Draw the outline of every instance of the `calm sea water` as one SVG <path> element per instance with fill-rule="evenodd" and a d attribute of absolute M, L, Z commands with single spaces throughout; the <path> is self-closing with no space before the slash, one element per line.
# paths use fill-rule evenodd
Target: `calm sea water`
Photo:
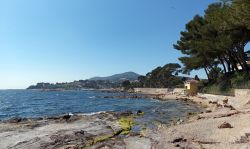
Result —
<path fill-rule="evenodd" d="M 173 100 L 167 101 L 161 101 L 146 99 L 117 99 L 101 98 L 107 96 L 118 96 L 122 93 L 103 93 L 95 91 L 59 91 L 47 92 L 28 90 L 0 90 L 0 120 L 4 120 L 16 117 L 36 118 L 39 117 L 50 116 L 68 113 L 90 113 L 104 111 L 131 111 L 136 112 L 137 110 L 141 110 L 145 112 L 145 116 L 141 120 L 145 122 L 159 121 L 164 123 L 169 121 L 171 119 L 186 116 L 188 112 L 196 112 L 200 110 L 200 108 L 193 104 L 186 104 L 188 103 Z"/>

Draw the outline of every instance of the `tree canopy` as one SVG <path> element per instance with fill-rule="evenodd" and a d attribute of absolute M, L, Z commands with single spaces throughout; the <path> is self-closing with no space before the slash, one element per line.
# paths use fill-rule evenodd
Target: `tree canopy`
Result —
<path fill-rule="evenodd" d="M 182 85 L 183 83 L 180 77 L 177 76 L 180 71 L 181 66 L 179 64 L 175 63 L 171 63 L 169 64 L 164 65 L 166 66 L 160 67 L 160 66 L 156 68 L 150 72 L 145 75 L 147 76 L 140 76 L 138 79 L 141 86 L 142 87 L 160 88 L 167 87 L 174 87 L 178 85 Z"/>
<path fill-rule="evenodd" d="M 224 73 L 232 72 L 237 71 L 242 71 L 248 73 L 250 70 L 247 64 L 246 60 L 245 47 L 250 40 L 250 0 L 226 0 L 216 3 L 209 5 L 205 12 L 204 16 L 197 15 L 190 21 L 186 25 L 185 30 L 180 33 L 182 35 L 175 45 L 174 43 L 174 48 L 180 51 L 185 56 L 178 58 L 183 64 L 184 66 L 182 70 L 183 73 L 188 73 L 193 70 L 204 69 L 206 73 L 209 80 L 216 79 L 221 72 L 220 67 Z"/>

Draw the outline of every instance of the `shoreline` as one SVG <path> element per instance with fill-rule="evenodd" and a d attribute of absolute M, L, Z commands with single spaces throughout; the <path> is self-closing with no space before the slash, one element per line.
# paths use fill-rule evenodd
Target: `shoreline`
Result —
<path fill-rule="evenodd" d="M 81 146 L 83 147 L 94 148 L 112 143 L 108 146 L 112 146 L 117 143 L 125 148 L 135 148 L 138 146 L 134 143 L 140 143 L 146 148 L 153 145 L 152 139 L 147 138 L 142 136 L 140 132 L 129 131 L 128 135 L 123 136 L 124 127 L 128 127 L 131 129 L 133 124 L 127 118 L 134 118 L 143 115 L 143 110 L 139 114 L 137 110 L 137 113 L 127 112 L 104 112 L 88 113 L 84 113 L 61 115 L 57 115 L 40 118 L 16 118 L 0 121 L 0 146 L 4 148 L 45 148 L 43 147 L 49 148 L 72 147 L 72 148 Z M 121 118 L 126 124 L 128 121 L 130 126 L 123 126 L 125 124 L 120 124 Z M 85 142 L 80 141 L 82 140 L 78 137 L 85 138 L 86 136 Z M 141 126 L 141 130 L 148 129 L 150 128 L 142 128 Z M 157 96 L 151 95 L 149 97 L 155 97 Z M 148 96 L 150 95 L 143 95 L 143 97 Z M 152 100 L 160 100 L 155 98 Z M 73 140 L 69 139 L 69 135 Z M 137 94 L 132 94 L 133 96 Z M 94 133 L 97 131 L 99 133 Z M 138 98 L 138 96 L 134 98 Z M 86 142 L 90 142 L 89 144 Z"/>
<path fill-rule="evenodd" d="M 198 96 L 184 97 L 176 96 L 176 100 L 182 100 L 195 103 L 202 106 L 206 111 L 199 113 L 195 113 L 194 115 L 188 116 L 186 120 L 177 121 L 173 125 L 169 126 L 165 126 L 163 125 L 159 126 L 159 130 L 156 132 L 147 129 L 144 133 L 145 137 L 154 138 L 158 138 L 154 140 L 158 143 L 156 148 L 190 148 L 194 149 L 203 148 L 227 149 L 244 148 L 250 148 L 250 121 L 248 120 L 250 116 L 250 107 L 249 103 L 236 108 L 231 104 L 229 102 L 227 98 L 223 99 L 220 101 L 215 101 L 209 98 L 205 99 Z M 164 95 L 161 100 L 167 100 L 171 99 L 174 95 Z"/>
<path fill-rule="evenodd" d="M 129 112 L 102 112 L 91 115 L 78 114 L 72 115 L 62 115 L 50 117 L 42 118 L 31 119 L 25 118 L 21 119 L 13 119 L 5 121 L 0 122 L 0 148 L 6 148 L 23 149 L 32 148 L 36 149 L 51 148 L 67 148 L 71 149 L 76 148 L 98 148 L 101 146 L 103 146 L 105 141 L 112 141 L 109 139 L 112 139 L 114 144 L 120 145 L 126 147 L 126 142 L 121 143 L 121 137 L 128 134 L 134 122 L 133 121 L 134 113 L 127 111 Z M 136 136 L 139 134 L 133 134 Z M 127 138 L 123 138 L 124 140 Z"/>
<path fill-rule="evenodd" d="M 17 119 L 6 121 L 0 121 L 0 146 L 6 147 L 19 148 L 23 149 L 28 147 L 37 148 L 65 148 L 65 147 L 72 148 L 76 147 L 91 148 L 100 148 L 98 147 L 114 148 L 118 147 L 132 149 L 141 148 L 145 149 L 158 148 L 169 148 L 173 149 L 184 148 L 193 148 L 191 149 L 206 148 L 231 149 L 238 148 L 250 148 L 250 121 L 248 120 L 250 116 L 250 106 L 246 105 L 242 107 L 235 108 L 224 99 L 216 102 L 211 99 L 207 99 L 197 96 L 190 97 L 176 94 L 148 94 L 138 93 L 147 97 L 155 97 L 152 99 L 161 101 L 174 100 L 180 100 L 188 103 L 192 102 L 202 107 L 204 110 L 203 112 L 189 113 L 185 118 L 172 121 L 171 124 L 158 124 L 156 129 L 145 128 L 139 133 L 127 132 L 131 130 L 133 123 L 131 117 L 136 116 L 130 112 L 120 112 L 99 112 L 91 114 L 83 114 L 54 116 L 41 119 Z M 120 122 L 121 117 L 125 125 L 130 125 L 125 127 L 131 129 L 126 131 L 127 135 L 121 135 L 124 126 Z"/>

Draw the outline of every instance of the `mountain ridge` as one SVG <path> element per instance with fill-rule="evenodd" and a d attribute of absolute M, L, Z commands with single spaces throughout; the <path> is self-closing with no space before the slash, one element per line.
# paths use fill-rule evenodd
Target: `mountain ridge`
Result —
<path fill-rule="evenodd" d="M 88 80 L 92 80 L 96 81 L 99 80 L 103 80 L 115 82 L 120 82 L 126 80 L 132 81 L 136 81 L 140 75 L 134 72 L 130 71 L 128 72 L 127 72 L 116 74 L 109 76 L 103 77 L 99 77 L 99 76 L 88 79 Z"/>

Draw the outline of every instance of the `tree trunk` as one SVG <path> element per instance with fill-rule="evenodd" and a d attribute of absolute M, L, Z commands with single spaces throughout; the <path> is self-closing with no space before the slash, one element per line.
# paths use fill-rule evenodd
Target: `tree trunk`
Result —
<path fill-rule="evenodd" d="M 212 80 L 210 78 L 206 67 L 204 67 L 205 72 L 207 76 L 209 82 Z"/>
<path fill-rule="evenodd" d="M 232 70 L 235 71 L 233 70 L 239 71 L 238 67 L 237 66 L 237 62 L 232 55 L 232 53 L 229 49 L 227 52 L 227 54 L 229 57 L 229 62 L 230 62 L 232 66 Z"/>
<path fill-rule="evenodd" d="M 245 44 L 240 44 L 237 46 L 236 47 L 238 54 L 238 56 L 241 61 L 245 71 L 248 72 L 249 71 L 248 66 L 246 61 L 245 56 L 244 50 Z"/>
<path fill-rule="evenodd" d="M 228 72 L 232 71 L 231 70 L 231 65 L 227 58 L 224 56 L 223 55 L 224 60 L 226 63 Z"/>
<path fill-rule="evenodd" d="M 224 69 L 224 72 L 227 73 L 226 67 L 222 58 L 218 57 L 218 58 L 220 61 Z"/>

